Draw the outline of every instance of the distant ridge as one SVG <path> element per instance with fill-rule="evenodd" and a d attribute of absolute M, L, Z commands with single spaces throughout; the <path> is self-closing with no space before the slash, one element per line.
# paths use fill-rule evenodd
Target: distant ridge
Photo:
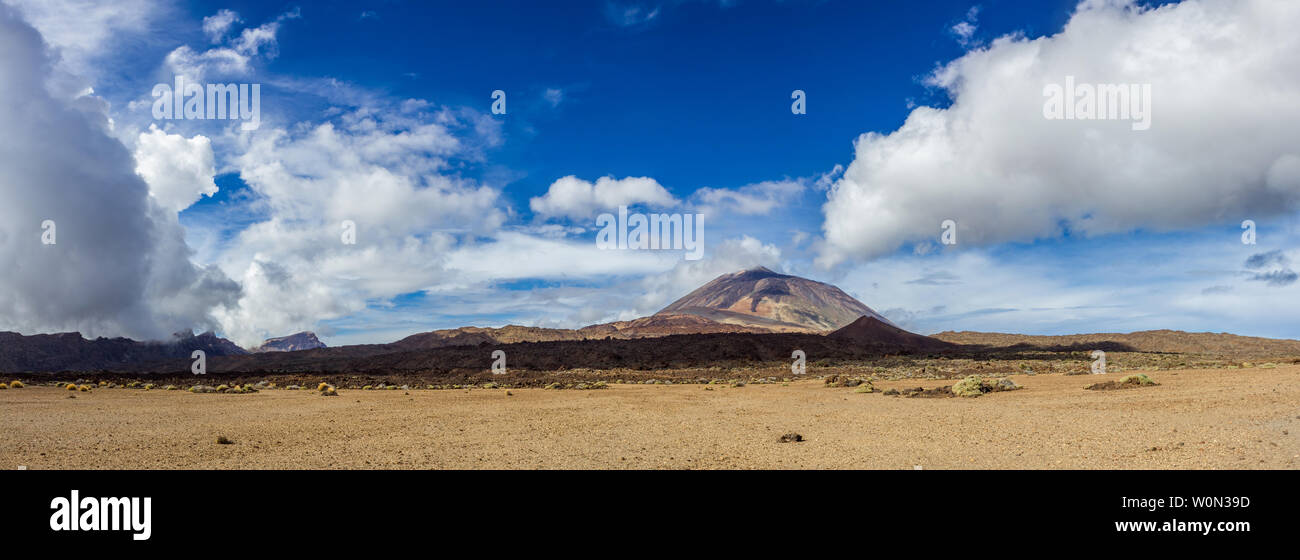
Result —
<path fill-rule="evenodd" d="M 287 336 L 267 339 L 263 344 L 251 351 L 257 353 L 266 352 L 276 352 L 308 350 L 327 347 L 324 343 L 320 341 L 314 333 L 309 331 L 306 331 Z"/>
<path fill-rule="evenodd" d="M 1127 333 L 1101 333 L 1066 335 L 1028 335 L 963 331 L 958 332 L 948 331 L 935 334 L 934 338 L 958 344 L 995 347 L 1030 346 L 1040 348 L 1092 347 L 1101 348 L 1105 344 L 1117 350 L 1144 352 L 1225 354 L 1244 356 L 1289 356 L 1300 355 L 1300 340 L 1260 338 L 1221 333 L 1196 333 L 1173 330 L 1150 330 Z"/>
<path fill-rule="evenodd" d="M 232 342 L 208 332 L 197 335 L 190 333 L 175 333 L 171 341 L 156 341 L 140 342 L 125 338 L 98 338 L 90 341 L 77 332 L 26 336 L 13 332 L 0 332 L 0 372 L 41 372 L 105 370 L 165 361 L 180 358 L 189 359 L 194 350 L 202 350 L 208 357 L 244 355 L 249 353 Z"/>

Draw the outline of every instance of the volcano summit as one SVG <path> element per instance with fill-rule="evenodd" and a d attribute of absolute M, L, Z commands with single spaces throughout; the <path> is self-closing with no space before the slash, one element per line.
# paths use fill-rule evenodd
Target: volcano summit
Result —
<path fill-rule="evenodd" d="M 720 276 L 659 311 L 656 316 L 683 315 L 694 315 L 722 323 L 761 328 L 779 332 L 823 332 L 836 330 L 846 326 L 863 316 L 874 318 L 888 325 L 893 324 L 864 304 L 832 285 L 795 276 L 777 273 L 762 266 Z"/>

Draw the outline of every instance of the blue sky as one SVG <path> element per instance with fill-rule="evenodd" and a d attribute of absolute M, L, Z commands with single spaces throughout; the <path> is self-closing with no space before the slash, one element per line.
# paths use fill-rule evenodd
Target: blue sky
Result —
<path fill-rule="evenodd" d="M 1083 0 L 868 2 L 786 0 L 587 2 L 178 2 L 132 0 L 85 15 L 71 2 L 16 2 L 17 10 L 45 39 L 69 88 L 104 101 L 112 136 L 131 152 L 152 199 L 175 213 L 177 231 L 190 253 L 182 267 L 223 290 L 178 313 L 194 296 L 181 288 L 155 316 L 217 331 L 242 343 L 313 329 L 329 344 L 382 342 L 434 328 L 514 324 L 571 327 L 649 314 L 717 275 L 758 264 L 836 284 L 897 323 L 917 331 L 976 330 L 1052 334 L 1164 328 L 1298 338 L 1295 273 L 1300 120 L 1293 105 L 1295 45 L 1283 24 L 1297 20 L 1293 8 L 1264 2 Z M 595 215 L 624 203 L 636 210 L 705 215 L 706 258 L 689 262 L 678 252 L 604 252 L 595 248 Z M 1135 133 L 1126 122 L 1051 121 L 1042 114 L 1042 87 L 1068 76 L 1098 83 L 1151 84 L 1152 130 Z M 178 74 L 207 83 L 260 83 L 262 125 L 251 132 L 229 122 L 153 119 L 151 89 Z M 15 331 L 77 330 L 148 337 L 113 320 L 106 317 L 10 319 Z M 1199 34 L 1224 40 L 1215 50 L 1176 42 Z M 358 244 L 338 243 L 339 223 L 357 223 Z M 942 244 L 940 221 L 957 223 L 958 243 Z M 1242 245 L 1240 223 L 1256 221 L 1257 244 Z M 807 114 L 791 114 L 793 90 L 807 92 Z M 506 92 L 506 115 L 492 114 L 493 90 Z"/>
<path fill-rule="evenodd" d="M 672 2 L 644 5 L 660 14 L 646 23 L 624 26 L 610 20 L 610 6 L 635 6 L 602 1 L 550 3 L 528 2 L 445 3 L 433 2 L 326 3 L 304 7 L 304 18 L 284 26 L 277 36 L 280 56 L 264 66 L 271 73 L 338 78 L 398 98 L 418 98 L 452 106 L 488 108 L 490 91 L 501 89 L 508 93 L 508 117 L 501 119 L 507 142 L 491 152 L 491 161 L 468 171 L 479 178 L 497 173 L 512 180 L 507 194 L 527 213 L 527 198 L 541 194 L 557 177 L 650 176 L 680 196 L 703 186 L 733 188 L 766 180 L 820 174 L 852 158 L 852 140 L 865 131 L 897 129 L 909 112 L 908 103 L 946 104 L 946 95 L 920 82 L 938 63 L 960 56 L 964 49 L 949 34 L 949 27 L 962 20 L 975 3 L 935 2 L 922 11 L 899 2 Z M 1074 6 L 1069 2 L 1030 1 L 983 2 L 980 35 L 1058 30 Z M 187 8 L 194 22 L 221 9 L 233 9 L 250 22 L 271 20 L 293 4 L 212 2 Z M 797 88 L 809 93 L 811 110 L 799 118 L 789 114 L 790 92 Z M 543 97 L 547 89 L 562 90 L 562 99 L 554 106 Z"/>

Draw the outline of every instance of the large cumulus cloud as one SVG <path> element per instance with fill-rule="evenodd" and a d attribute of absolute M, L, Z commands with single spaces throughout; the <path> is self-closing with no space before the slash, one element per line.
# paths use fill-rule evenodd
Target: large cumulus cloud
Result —
<path fill-rule="evenodd" d="M 1295 208 L 1300 195 L 1300 57 L 1300 3 L 1263 0 L 1194 0 L 1153 8 L 1138 7 L 1128 0 L 1083 1 L 1060 34 L 1033 39 L 1016 35 L 1003 37 L 937 69 L 927 80 L 950 95 L 948 108 L 917 107 L 898 130 L 886 134 L 866 133 L 856 140 L 855 159 L 832 189 L 825 205 L 823 264 L 879 257 L 910 243 L 938 240 L 944 219 L 958 222 L 958 243 L 985 244 L 1053 237 L 1065 231 L 1090 235 L 1145 229 L 1164 230 L 1264 219 Z M 1049 120 L 1043 117 L 1044 86 L 1064 81 L 1070 75 L 1079 83 L 1151 84 L 1151 129 L 1135 131 L 1127 121 Z"/>
<path fill-rule="evenodd" d="M 239 289 L 216 269 L 194 266 L 175 215 L 155 204 L 144 181 L 136 173 L 131 152 L 112 136 L 104 102 L 92 96 L 66 97 L 47 88 L 54 75 L 56 60 L 40 35 L 12 9 L 0 3 L 0 106 L 7 109 L 4 134 L 0 135 L 0 261 L 7 270 L 0 277 L 0 329 L 25 332 L 79 331 L 87 335 L 124 335 L 139 338 L 163 338 L 173 331 L 216 325 L 209 312 L 215 306 L 232 303 Z M 57 243 L 42 244 L 42 222 L 54 221 Z"/>

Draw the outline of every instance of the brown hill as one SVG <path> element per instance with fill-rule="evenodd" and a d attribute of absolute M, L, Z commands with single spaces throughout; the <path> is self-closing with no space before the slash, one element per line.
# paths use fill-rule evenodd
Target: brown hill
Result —
<path fill-rule="evenodd" d="M 935 334 L 933 338 L 957 344 L 996 347 L 1027 346 L 1046 349 L 1083 348 L 1095 348 L 1147 352 L 1201 354 L 1211 354 L 1221 356 L 1300 356 L 1300 341 L 1294 340 L 1240 336 L 1226 333 L 1194 333 L 1172 330 L 1152 330 L 1129 333 L 1102 333 L 1048 336 L 964 331 L 956 332 L 948 331 Z"/>
<path fill-rule="evenodd" d="M 889 325 L 888 320 L 835 286 L 790 275 L 780 274 L 763 267 L 720 276 L 661 310 L 657 315 L 695 315 L 721 323 L 753 327 L 774 332 L 824 332 L 844 327 L 860 317 L 869 316 Z"/>
<path fill-rule="evenodd" d="M 470 327 L 437 330 L 412 335 L 387 345 L 396 350 L 415 350 L 437 348 L 452 346 L 477 345 L 483 343 L 505 343 L 580 340 L 597 337 L 577 330 L 508 325 L 500 328 Z"/>
<path fill-rule="evenodd" d="M 943 350 L 955 348 L 955 344 L 934 338 L 913 333 L 883 322 L 873 317 L 863 316 L 850 324 L 827 335 L 830 338 L 858 344 L 867 344 L 878 345 L 887 344 L 921 350 Z"/>
<path fill-rule="evenodd" d="M 653 315 L 628 321 L 621 321 L 592 325 L 576 329 L 545 328 L 510 325 L 498 328 L 466 327 L 439 330 L 415 334 L 385 346 L 398 350 L 415 350 L 439 348 L 451 346 L 469 346 L 483 344 L 509 344 L 525 342 L 543 342 L 658 337 L 680 334 L 733 333 L 758 333 L 775 332 L 764 328 L 722 323 L 707 318 L 690 315 Z"/>

